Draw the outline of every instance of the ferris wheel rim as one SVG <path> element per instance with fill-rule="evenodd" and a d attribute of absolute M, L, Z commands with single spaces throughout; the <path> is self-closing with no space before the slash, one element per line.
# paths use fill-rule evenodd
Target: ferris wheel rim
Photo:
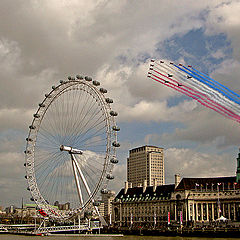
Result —
<path fill-rule="evenodd" d="M 38 136 L 39 129 L 41 125 L 43 119 L 49 107 L 53 102 L 57 98 L 62 94 L 64 94 L 64 90 L 76 85 L 82 84 L 90 88 L 98 97 L 104 112 L 106 119 L 106 131 L 107 139 L 106 152 L 104 166 L 101 176 L 96 187 L 89 198 L 83 206 L 73 211 L 72 214 L 82 211 L 94 198 L 102 185 L 105 185 L 104 180 L 107 182 L 104 178 L 106 177 L 107 171 L 112 172 L 113 165 L 110 161 L 110 157 L 116 156 L 116 147 L 113 147 L 111 138 L 110 140 L 109 137 L 111 132 L 113 137 L 117 142 L 117 136 L 116 131 L 114 131 L 110 128 L 116 126 L 115 120 L 114 116 L 110 113 L 111 109 L 110 104 L 108 104 L 104 94 L 100 92 L 97 88 L 88 82 L 81 80 L 70 80 L 62 83 L 58 86 L 53 88 L 50 93 L 46 94 L 44 100 L 43 100 L 34 116 L 29 132 L 27 140 L 27 144 L 25 154 L 26 171 L 28 184 L 32 197 L 40 209 L 45 209 L 48 215 L 53 215 L 50 217 L 56 218 L 66 218 L 61 216 L 54 216 L 55 213 L 51 214 L 52 210 L 49 204 L 42 195 L 39 189 L 34 170 L 35 156 L 35 149 Z M 67 218 L 72 216 L 68 216 Z M 53 98 L 50 100 L 48 99 Z"/>

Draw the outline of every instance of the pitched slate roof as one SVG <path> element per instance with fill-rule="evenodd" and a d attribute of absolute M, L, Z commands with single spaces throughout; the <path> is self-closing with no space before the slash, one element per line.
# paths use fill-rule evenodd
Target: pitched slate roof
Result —
<path fill-rule="evenodd" d="M 153 186 L 149 186 L 147 187 L 145 192 L 143 192 L 143 187 L 138 187 L 128 188 L 128 189 L 125 195 L 124 193 L 124 189 L 123 187 L 117 195 L 115 199 L 116 202 L 120 200 L 127 202 L 145 201 L 162 200 L 166 200 L 170 199 L 172 191 L 173 193 L 174 191 L 175 185 L 173 184 L 169 184 L 171 185 L 164 185 L 158 186 L 157 185 L 155 193 L 153 190 L 154 190 Z"/>
<path fill-rule="evenodd" d="M 215 190 L 217 187 L 218 184 L 220 190 L 224 188 L 226 190 L 228 189 L 239 188 L 239 184 L 236 184 L 236 177 L 234 176 L 230 177 L 224 177 L 204 178 L 183 178 L 175 190 L 177 191 L 188 190 L 199 188 L 202 188 L 200 187 L 211 189 L 212 186 Z"/>

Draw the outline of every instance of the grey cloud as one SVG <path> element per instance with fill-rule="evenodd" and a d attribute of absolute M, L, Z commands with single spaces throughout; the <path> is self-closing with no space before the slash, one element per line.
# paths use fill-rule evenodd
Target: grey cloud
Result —
<path fill-rule="evenodd" d="M 186 128 L 177 128 L 174 133 L 167 134 L 163 134 L 161 137 L 162 141 L 170 143 L 172 141 L 190 141 L 208 144 L 213 143 L 218 143 L 218 147 L 223 148 L 233 145 L 238 146 L 239 144 L 239 123 L 233 121 L 213 111 L 208 109 L 204 109 L 200 106 L 189 114 L 189 118 L 186 118 L 186 123 L 185 121 Z M 218 139 L 221 138 L 221 141 Z"/>
<path fill-rule="evenodd" d="M 236 171 L 236 157 L 231 154 L 224 154 L 220 155 L 214 154 L 208 154 L 197 152 L 193 150 L 187 149 L 170 148 L 165 151 L 165 173 L 167 182 L 173 182 L 174 174 L 178 173 L 183 177 L 203 177 L 216 176 L 214 177 L 221 176 L 234 176 Z"/>
<path fill-rule="evenodd" d="M 152 114 L 152 107 L 164 107 L 163 111 L 157 121 L 174 120 L 170 115 L 174 109 L 168 108 L 164 101 L 175 94 L 165 88 L 159 88 L 153 83 L 149 84 L 146 74 L 147 64 L 139 64 L 139 60 L 147 56 L 158 56 L 155 51 L 158 43 L 177 33 L 182 33 L 205 24 L 203 20 L 198 17 L 204 10 L 214 11 L 220 1 L 182 1 L 180 5 L 174 2 L 158 1 L 73 1 L 44 0 L 40 1 L 35 0 L 25 1 L 21 0 L 13 1 L 1 0 L 0 5 L 0 86 L 1 90 L 0 105 L 0 127 L 1 133 L 15 129 L 26 131 L 36 107 L 50 87 L 60 79 L 65 78 L 70 74 L 80 73 L 99 78 L 110 92 L 116 102 L 115 107 L 123 110 L 122 121 L 127 121 L 128 111 L 132 111 L 144 101 L 149 103 L 149 109 L 145 109 L 147 114 Z M 1 164 L 0 187 L 6 195 L 10 202 L 22 195 L 24 180 L 18 180 L 25 173 L 21 165 L 23 160 L 20 153 L 16 153 L 13 148 L 14 144 L 21 145 L 21 141 L 9 140 L 4 139 L 2 143 L 0 164 Z M 193 139 L 197 138 L 198 131 L 194 131 L 194 127 L 203 132 L 201 137 L 202 141 L 215 138 L 207 134 L 209 128 L 213 127 L 209 122 L 206 128 L 201 128 L 196 124 L 192 124 L 192 120 L 197 118 L 197 109 L 193 115 L 189 114 L 189 121 L 186 121 L 186 129 L 177 132 L 177 138 L 189 139 L 193 135 Z M 118 188 L 120 188 L 126 172 L 125 166 L 121 165 L 116 171 L 116 176 L 119 176 Z M 187 118 L 183 113 L 190 112 L 195 108 L 187 109 L 187 104 L 177 112 L 183 121 Z M 133 121 L 153 121 L 144 114 L 131 116 Z M 10 175 L 13 165 L 17 167 L 12 173 L 16 174 L 17 180 Z M 5 173 L 9 175 L 8 186 L 2 180 L 6 177 Z M 238 36 L 234 30 L 230 35 L 238 40 Z M 220 124 L 225 130 L 220 133 L 226 135 L 226 128 Z M 220 13 L 213 13 L 213 17 L 218 16 Z M 205 114 L 205 119 L 212 115 Z M 228 138 L 231 145 L 230 132 Z M 238 137 L 234 137 L 234 143 Z M 235 45 L 239 42 L 234 40 Z M 170 135 L 165 137 L 171 139 Z M 217 126 L 214 131 L 217 132 Z M 233 129 L 232 133 L 236 134 Z M 199 120 L 198 124 L 202 124 Z"/>

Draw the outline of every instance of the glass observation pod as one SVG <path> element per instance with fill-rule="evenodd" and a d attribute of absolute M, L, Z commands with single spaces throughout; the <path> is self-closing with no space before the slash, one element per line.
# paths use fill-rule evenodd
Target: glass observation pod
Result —
<path fill-rule="evenodd" d="M 107 90 L 103 88 L 101 88 L 99 89 L 101 93 L 107 93 Z"/>
<path fill-rule="evenodd" d="M 100 82 L 99 81 L 95 81 L 94 79 L 93 84 L 93 85 L 98 86 L 100 85 Z"/>
<path fill-rule="evenodd" d="M 113 180 L 114 178 L 115 177 L 111 174 L 107 174 L 106 178 L 109 180 Z"/>
<path fill-rule="evenodd" d="M 115 111 L 110 111 L 110 115 L 113 116 L 117 116 L 119 114 Z"/>
<path fill-rule="evenodd" d="M 113 100 L 109 98 L 106 98 L 106 102 L 109 103 L 113 103 Z"/>
<path fill-rule="evenodd" d="M 32 116 L 34 116 L 34 118 L 39 118 L 40 116 L 40 115 L 36 113 Z"/>
<path fill-rule="evenodd" d="M 76 75 L 76 78 L 80 80 L 84 79 L 84 77 L 80 75 Z"/>
<path fill-rule="evenodd" d="M 114 126 L 113 125 L 112 130 L 116 131 L 120 131 L 120 127 L 116 126 Z"/>
<path fill-rule="evenodd" d="M 118 162 L 118 160 L 114 157 L 110 159 L 110 162 L 114 164 L 117 164 Z"/>
<path fill-rule="evenodd" d="M 51 95 L 49 94 L 45 94 L 46 99 L 47 98 L 51 98 Z"/>
<path fill-rule="evenodd" d="M 103 194 L 107 194 L 108 192 L 108 190 L 106 189 L 102 189 L 101 192 Z"/>
<path fill-rule="evenodd" d="M 87 76 L 85 76 L 85 80 L 88 81 L 92 81 L 92 78 Z"/>
<path fill-rule="evenodd" d="M 120 143 L 119 143 L 115 141 L 111 144 L 115 147 L 120 147 Z"/>
<path fill-rule="evenodd" d="M 39 103 L 39 107 L 45 107 L 45 104 L 43 103 Z"/>

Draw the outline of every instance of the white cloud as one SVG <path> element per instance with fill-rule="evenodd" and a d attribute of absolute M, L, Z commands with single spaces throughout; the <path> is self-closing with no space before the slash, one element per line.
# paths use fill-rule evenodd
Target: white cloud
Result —
<path fill-rule="evenodd" d="M 178 121 L 185 124 L 185 129 L 177 129 L 174 134 L 166 134 L 160 138 L 170 142 L 173 139 L 208 142 L 213 141 L 223 144 L 236 144 L 238 140 L 238 131 L 229 122 L 197 107 L 195 101 L 186 101 L 171 107 L 167 106 L 167 99 L 180 95 L 149 80 L 146 76 L 148 67 L 146 60 L 149 56 L 158 57 L 157 46 L 161 46 L 162 42 L 175 34 L 183 35 L 190 30 L 206 26 L 209 32 L 215 33 L 223 32 L 228 34 L 234 48 L 235 56 L 239 48 L 239 37 L 238 2 L 221 1 L 217 0 L 190 1 L 184 0 L 179 4 L 169 1 L 110 1 L 100 0 L 83 1 L 33 0 L 27 2 L 0 1 L 0 32 L 0 86 L 1 90 L 0 105 L 0 133 L 15 130 L 21 130 L 27 133 L 33 114 L 44 95 L 57 81 L 71 74 L 91 75 L 102 83 L 102 86 L 109 90 L 108 96 L 112 97 L 114 101 L 113 109 L 120 113 L 119 120 L 123 122 L 129 121 L 146 122 Z M 10 158 L 14 161 L 20 162 L 20 155 L 11 153 L 16 142 L 12 139 L 2 140 L 0 165 L 11 171 L 13 166 L 6 159 Z M 13 199 L 21 195 L 22 190 L 20 185 L 15 186 L 11 184 L 8 189 L 9 199 Z M 235 87 L 239 75 L 238 71 L 228 71 L 223 72 Z M 120 180 L 115 182 L 119 188 L 126 174 L 125 165 L 120 165 L 116 173 Z M 221 52 L 217 52 L 212 56 L 221 57 Z M 126 142 L 125 149 L 132 144 Z M 137 138 L 136 143 L 142 142 Z M 217 74 L 223 74 L 219 70 Z"/>
<path fill-rule="evenodd" d="M 234 55 L 236 59 L 240 60 L 239 55 L 239 49 L 240 33 L 239 35 L 240 20 L 238 16 L 239 15 L 240 7 L 240 2 L 238 1 L 227 1 L 224 3 L 220 4 L 216 7 L 212 9 L 211 10 L 207 18 L 206 26 L 207 28 L 206 33 L 209 34 L 223 33 L 227 34 L 228 37 L 231 42 L 232 45 L 234 50 Z"/>
<path fill-rule="evenodd" d="M 178 148 L 170 148 L 165 151 L 165 173 L 167 182 L 173 182 L 173 178 L 174 174 L 178 173 L 183 177 L 205 177 L 230 176 L 234 176 L 236 171 L 235 167 L 236 163 L 235 164 L 235 159 L 231 159 L 232 156 L 227 154 L 220 155 L 214 154 L 208 154 L 197 152 L 193 150 L 184 148 L 176 149 Z"/>
<path fill-rule="evenodd" d="M 177 105 L 169 108 L 166 101 L 158 102 L 159 101 L 154 102 L 150 102 L 143 100 L 132 106 L 125 106 L 121 105 L 117 108 L 119 108 L 121 112 L 121 114 L 119 118 L 121 121 L 140 121 L 147 122 L 151 121 L 155 122 L 166 121 L 180 122 L 184 121 L 186 117 L 185 117 L 187 113 L 192 111 L 197 105 L 195 101 L 186 101 L 182 103 L 182 102 Z"/>

